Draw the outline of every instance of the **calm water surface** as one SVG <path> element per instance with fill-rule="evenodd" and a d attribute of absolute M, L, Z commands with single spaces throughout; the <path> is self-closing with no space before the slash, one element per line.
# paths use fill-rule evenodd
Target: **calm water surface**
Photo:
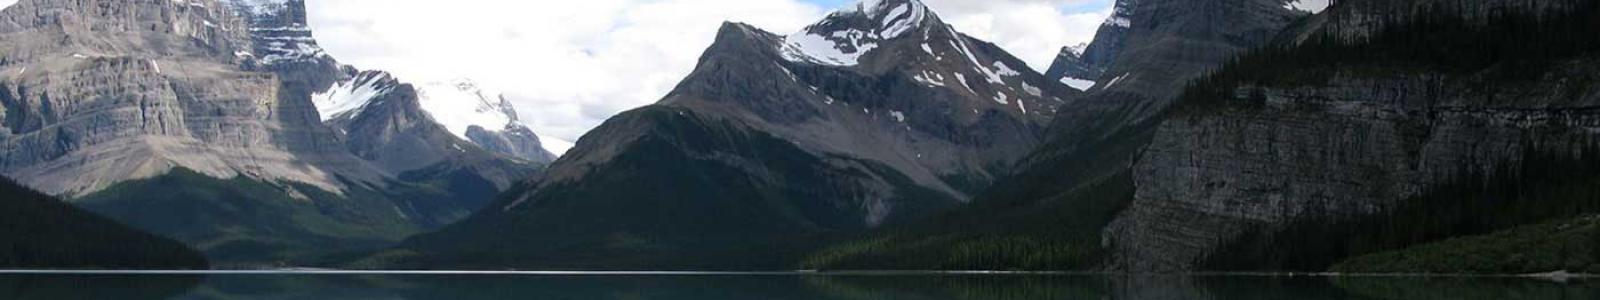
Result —
<path fill-rule="evenodd" d="M 0 274 L 0 299 L 460 299 L 651 299 L 676 300 L 787 299 L 916 299 L 920 300 L 991 299 L 1439 299 L 1600 299 L 1600 280 L 1557 281 L 1516 278 L 1324 277 L 1222 276 L 997 275 L 904 274 L 886 275 L 725 274 L 721 275 L 671 275 L 473 274 Z"/>

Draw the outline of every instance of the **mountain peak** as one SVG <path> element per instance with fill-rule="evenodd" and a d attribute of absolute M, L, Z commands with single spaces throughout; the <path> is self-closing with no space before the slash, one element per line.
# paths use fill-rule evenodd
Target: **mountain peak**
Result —
<path fill-rule="evenodd" d="M 782 52 L 785 58 L 792 61 L 816 63 L 837 66 L 856 66 L 863 55 L 879 47 L 880 43 L 900 38 L 913 31 L 942 25 L 937 16 L 925 5 L 917 0 L 864 0 L 854 5 L 835 11 L 822 20 L 806 27 L 802 31 L 786 36 Z"/>

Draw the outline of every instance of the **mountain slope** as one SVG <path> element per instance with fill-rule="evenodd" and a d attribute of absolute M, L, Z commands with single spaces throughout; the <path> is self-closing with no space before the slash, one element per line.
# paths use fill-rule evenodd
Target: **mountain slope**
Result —
<path fill-rule="evenodd" d="M 560 267 L 573 268 L 682 267 L 733 268 L 771 264 L 777 257 L 761 262 L 688 258 L 825 232 L 859 230 L 919 217 L 962 203 L 990 183 L 1039 140 L 1039 134 L 1060 102 L 1076 91 L 1045 79 L 996 47 L 956 32 L 918 1 L 869 1 L 841 10 L 800 32 L 783 37 L 740 24 L 725 24 L 693 73 L 657 104 L 618 115 L 584 137 L 572 151 L 552 165 L 544 178 L 507 194 L 492 207 L 457 225 L 411 239 L 395 253 L 420 256 L 417 267 Z"/>
<path fill-rule="evenodd" d="M 75 208 L 70 205 L 22 186 L 6 178 L 0 177 L 0 268 L 11 269 L 207 269 L 207 262 L 203 256 L 178 242 L 135 230 L 107 219 Z"/>
<path fill-rule="evenodd" d="M 809 262 L 820 267 L 851 268 L 978 266 L 987 268 L 1100 269 L 1141 272 L 1176 272 L 1196 270 L 1265 271 L 1323 271 L 1343 259 L 1459 236 L 1473 235 L 1591 213 L 1600 207 L 1590 186 L 1595 175 L 1593 123 L 1595 35 L 1593 1 L 1361 1 L 1351 0 L 1286 27 L 1267 48 L 1250 51 L 1179 89 L 1148 89 L 1156 94 L 1117 93 L 1117 88 L 1142 75 L 1133 71 L 1118 84 L 1104 83 L 1078 104 L 1094 109 L 1097 97 L 1130 102 L 1091 119 L 1057 119 L 1057 139 L 1029 158 L 1029 169 L 979 199 L 975 208 L 940 219 L 941 223 L 883 234 L 818 253 Z"/>
<path fill-rule="evenodd" d="M 1069 98 L 1046 131 L 1046 142 L 1019 161 L 1013 173 L 978 196 L 969 207 L 924 222 L 891 228 L 816 252 L 804 262 L 808 268 L 923 269 L 1099 269 L 1112 254 L 1102 243 L 1102 230 L 1125 209 L 1135 189 L 1130 166 L 1137 162 L 1155 127 L 1189 82 L 1245 51 L 1268 44 L 1280 30 L 1307 13 L 1287 8 L 1281 0 L 1188 1 L 1184 0 L 1121 0 L 1079 60 L 1081 67 L 1056 66 L 1051 69 L 1082 69 L 1101 74 L 1083 95 Z"/>

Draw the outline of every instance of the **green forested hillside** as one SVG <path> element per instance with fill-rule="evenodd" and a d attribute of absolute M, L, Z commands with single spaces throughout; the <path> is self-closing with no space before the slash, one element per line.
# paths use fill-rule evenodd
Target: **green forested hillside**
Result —
<path fill-rule="evenodd" d="M 0 269 L 204 269 L 208 267 L 207 261 L 197 252 L 176 241 L 136 230 L 97 215 L 83 211 L 56 199 L 22 186 L 7 178 L 0 178 Z"/>

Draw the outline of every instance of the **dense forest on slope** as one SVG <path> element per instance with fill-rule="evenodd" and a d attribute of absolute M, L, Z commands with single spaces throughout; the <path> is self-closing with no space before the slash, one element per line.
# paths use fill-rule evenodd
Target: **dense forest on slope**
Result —
<path fill-rule="evenodd" d="M 1131 173 L 1124 171 L 1112 175 L 1098 184 L 1078 187 L 1048 201 L 993 201 L 978 203 L 964 209 L 933 217 L 928 221 L 886 228 L 877 232 L 863 234 L 847 242 L 824 248 L 809 255 L 800 265 L 804 269 L 1003 270 L 1083 270 L 1097 268 L 1108 254 L 1100 246 L 1100 230 L 1132 199 L 1133 189 Z M 1116 146 L 1097 153 L 1108 155 L 1117 151 L 1131 151 L 1144 136 L 1120 135 L 1114 138 Z M 1039 174 L 1024 174 L 1011 179 L 1041 184 L 1060 180 Z M 1067 165 L 1086 166 L 1114 161 L 1087 157 L 1062 162 Z M 1018 196 L 993 199 L 1025 199 Z"/>
<path fill-rule="evenodd" d="M 1594 33 L 1600 26 L 1600 2 L 1561 0 L 1576 3 L 1574 9 L 1548 14 L 1536 14 L 1503 12 L 1489 15 L 1487 20 L 1475 21 L 1459 17 L 1471 1 L 1446 1 L 1428 6 L 1415 15 L 1404 20 L 1390 20 L 1370 37 L 1350 41 L 1335 36 L 1338 29 L 1325 29 L 1303 43 L 1276 45 L 1254 50 L 1226 64 L 1216 72 L 1191 82 L 1185 90 L 1178 111 L 1186 111 L 1259 106 L 1260 97 L 1234 97 L 1235 88 L 1242 85 L 1283 86 L 1325 83 L 1337 76 L 1354 76 L 1392 74 L 1492 75 L 1496 79 L 1511 81 L 1539 80 L 1556 64 L 1600 53 L 1600 36 Z"/>
<path fill-rule="evenodd" d="M 1347 273 L 1394 272 L 1405 273 L 1456 273 L 1523 274 L 1564 270 L 1593 274 L 1600 273 L 1600 215 L 1590 215 L 1577 218 L 1519 227 L 1484 235 L 1455 238 L 1411 247 L 1401 250 L 1375 253 L 1348 259 L 1332 267 L 1331 271 Z"/>
<path fill-rule="evenodd" d="M 1264 48 L 1231 63 L 1221 71 L 1191 84 L 1176 117 L 1219 109 L 1255 110 L 1265 105 L 1265 96 L 1255 93 L 1241 97 L 1234 92 L 1241 86 L 1287 87 L 1320 84 L 1333 79 L 1382 74 L 1414 74 L 1444 82 L 1480 82 L 1485 94 L 1493 94 L 1496 87 L 1549 80 L 1566 80 L 1577 84 L 1569 85 L 1568 97 L 1581 97 L 1600 76 L 1586 75 L 1550 75 L 1563 65 L 1592 64 L 1600 52 L 1600 36 L 1593 31 L 1600 26 L 1600 7 L 1590 0 L 1567 12 L 1546 15 L 1496 14 L 1481 22 L 1449 17 L 1464 3 L 1448 2 L 1431 7 L 1412 20 L 1387 26 L 1372 38 L 1356 41 L 1340 41 L 1324 34 L 1298 46 Z M 1569 141 L 1584 147 L 1563 152 L 1546 151 L 1533 144 L 1523 145 L 1522 157 L 1497 165 L 1510 166 L 1488 171 L 1460 165 L 1463 175 L 1446 185 L 1436 186 L 1376 215 L 1339 215 L 1298 220 L 1285 228 L 1258 228 L 1233 241 L 1204 263 L 1209 270 L 1277 270 L 1322 271 L 1345 259 L 1455 237 L 1475 235 L 1600 212 L 1600 192 L 1593 188 L 1600 180 L 1600 141 Z M 1454 266 L 1433 265 L 1421 270 L 1445 272 L 1521 272 L 1525 268 L 1485 267 L 1473 262 L 1444 257 L 1410 258 L 1430 262 L 1451 261 L 1463 264 Z M 1379 261 L 1400 261 L 1367 258 L 1351 269 L 1366 271 L 1411 271 L 1419 269 L 1397 265 L 1391 270 L 1375 264 Z M 1455 255 L 1454 252 L 1419 250 L 1405 253 L 1427 256 Z M 1566 128 L 1535 128 L 1540 131 L 1561 132 Z"/>
<path fill-rule="evenodd" d="M 442 224 L 459 216 L 447 209 L 447 202 L 456 200 L 436 188 L 416 187 L 397 183 L 383 191 L 356 186 L 337 196 L 308 185 L 291 183 L 275 184 L 245 178 L 219 179 L 180 168 L 162 176 L 120 183 L 100 192 L 73 201 L 81 207 L 125 222 L 137 228 L 166 233 L 205 252 L 208 257 L 219 265 L 248 266 L 264 266 L 305 263 L 320 256 L 352 251 L 365 251 L 387 246 L 421 229 L 416 224 Z M 405 213 L 400 211 L 368 211 L 361 208 L 390 206 L 389 201 L 407 201 L 398 206 L 417 211 L 414 216 L 435 216 L 434 220 L 401 220 L 390 215 Z"/>
<path fill-rule="evenodd" d="M 208 267 L 207 262 L 200 254 L 180 243 L 169 239 L 138 231 L 100 216 L 80 210 L 56 199 L 22 186 L 7 178 L 0 177 L 0 269 L 204 269 Z"/>

